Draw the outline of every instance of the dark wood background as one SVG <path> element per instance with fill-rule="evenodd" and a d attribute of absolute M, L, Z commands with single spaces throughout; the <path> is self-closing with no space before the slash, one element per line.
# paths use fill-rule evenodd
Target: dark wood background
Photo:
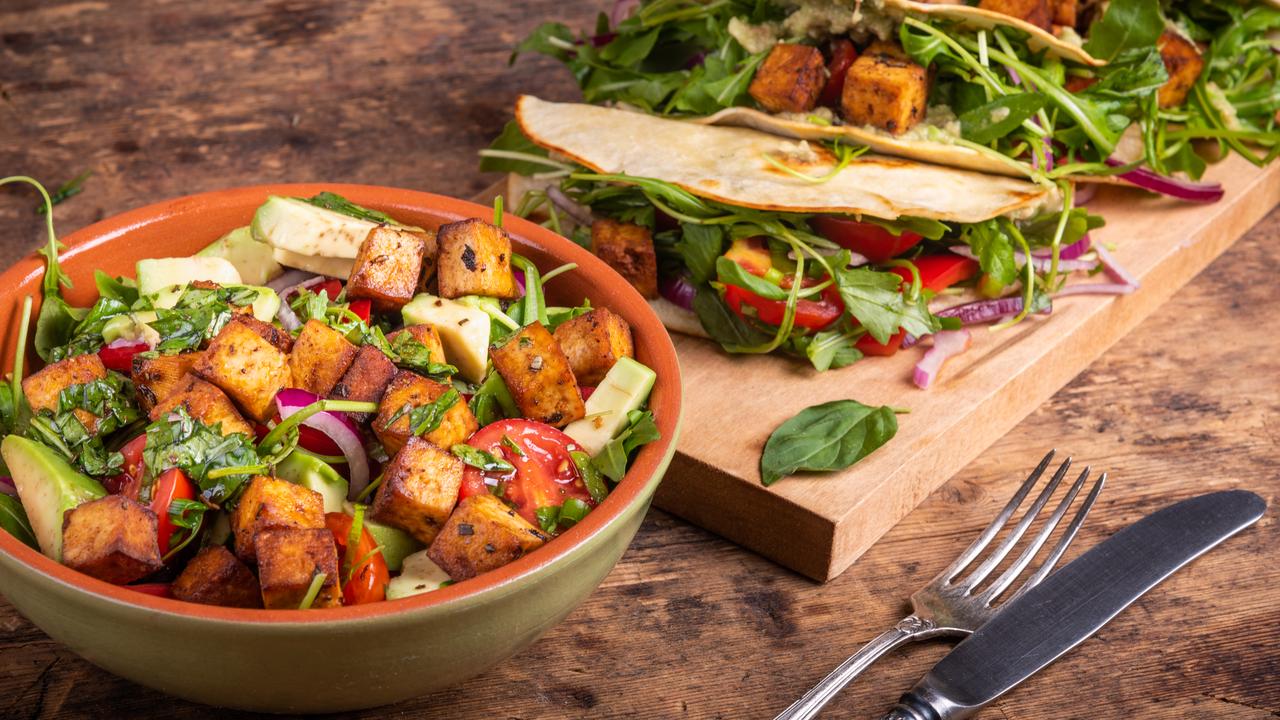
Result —
<path fill-rule="evenodd" d="M 1276 503 L 1280 490 L 1280 328 L 1275 277 L 1280 276 L 1280 212 L 1274 212 L 1175 299 L 923 504 L 838 580 L 820 586 L 655 510 L 620 565 L 585 605 L 523 655 L 451 691 L 363 715 L 420 718 L 770 718 L 855 649 L 906 613 L 905 599 L 967 545 L 1047 448 L 1056 447 L 1111 473 L 1112 481 L 1076 546 L 1085 547 L 1168 502 L 1213 489 L 1246 487 Z M 502 128 L 518 91 L 569 100 L 574 87 L 558 66 L 533 56 L 507 67 L 509 49 L 542 19 L 588 24 L 604 0 L 305 2 L 136 2 L 1 0 L 0 5 L 0 174 L 28 173 L 53 186 L 92 168 L 84 193 L 56 210 L 61 233 L 160 198 L 244 184 L 283 181 L 365 182 L 470 196 L 495 180 L 475 171 L 475 152 Z M 1168 581 L 1063 660 L 980 715 L 988 719 L 1259 718 L 1280 716 L 1280 532 L 1273 510 L 1255 527 Z M 232 717 L 160 695 L 98 670 L 48 638 L 0 600 L 0 718 Z M 882 662 L 836 701 L 828 717 L 875 717 L 944 653 L 943 644 L 916 646 Z M 0 189 L 0 262 L 6 265 L 41 242 L 33 193 Z"/>

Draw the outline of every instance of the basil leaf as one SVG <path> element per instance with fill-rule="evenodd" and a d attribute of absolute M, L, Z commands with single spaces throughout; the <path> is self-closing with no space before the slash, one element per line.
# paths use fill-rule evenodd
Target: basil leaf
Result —
<path fill-rule="evenodd" d="M 397 422 L 401 417 L 408 416 L 410 434 L 418 436 L 424 436 L 439 428 L 443 421 L 446 413 L 459 401 L 461 396 L 455 388 L 449 388 L 436 399 L 422 405 L 414 406 L 407 403 L 389 419 L 386 425 L 390 426 Z"/>
<path fill-rule="evenodd" d="M 963 136 L 966 140 L 985 145 L 1010 133 L 1046 105 L 1046 98 L 1042 95 L 1034 93 L 1021 93 L 1001 97 L 964 113 L 959 116 Z"/>
<path fill-rule="evenodd" d="M 760 463 L 762 483 L 767 486 L 798 471 L 833 471 L 849 467 L 881 446 L 897 433 L 897 421 L 892 409 L 886 406 L 875 408 L 850 400 L 839 400 L 807 408 L 785 422 L 774 431 L 767 442 Z"/>
<path fill-rule="evenodd" d="M 1165 20 L 1161 13 L 1159 0 L 1110 0 L 1103 16 L 1090 26 L 1084 48 L 1088 53 L 1096 58 L 1110 61 L 1126 49 L 1148 47 L 1155 44 L 1165 26 Z"/>
<path fill-rule="evenodd" d="M 603 475 L 616 483 L 621 481 L 625 475 L 630 454 L 638 447 L 661 438 L 651 411 L 633 411 L 629 416 L 629 426 L 608 443 L 590 462 Z"/>
<path fill-rule="evenodd" d="M 768 300 L 785 301 L 788 297 L 788 291 L 760 277 L 747 272 L 740 264 L 726 257 L 722 256 L 716 260 L 715 268 L 720 282 L 747 290 Z"/>
<path fill-rule="evenodd" d="M 191 417 L 184 408 L 180 407 L 168 417 L 150 424 L 146 429 L 147 440 L 143 452 L 143 456 L 148 475 L 156 478 L 166 470 L 176 467 L 182 469 L 200 488 L 205 499 L 216 504 L 231 504 L 243 486 L 251 477 L 247 473 L 209 479 L 210 471 L 223 468 L 238 468 L 258 465 L 260 460 L 251 437 L 238 433 L 223 436 L 220 425 L 209 426 Z"/>

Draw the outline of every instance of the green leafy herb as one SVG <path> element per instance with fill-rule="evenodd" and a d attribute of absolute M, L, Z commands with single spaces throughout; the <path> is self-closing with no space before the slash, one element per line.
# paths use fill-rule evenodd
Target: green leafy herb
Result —
<path fill-rule="evenodd" d="M 526 458 L 527 456 L 524 450 L 513 440 L 508 436 L 504 434 L 501 441 L 502 445 L 506 447 L 519 457 Z"/>
<path fill-rule="evenodd" d="M 6 494 L 0 493 L 0 527 L 20 541 L 34 549 L 40 550 L 32 527 L 23 506 L 18 498 Z"/>
<path fill-rule="evenodd" d="M 636 410 L 628 414 L 628 426 L 608 443 L 592 460 L 594 467 L 603 475 L 616 483 L 621 481 L 625 474 L 631 453 L 641 446 L 660 439 L 661 435 L 655 423 L 652 412 Z"/>
<path fill-rule="evenodd" d="M 589 493 L 596 504 L 602 503 L 609 493 L 608 488 L 601 473 L 592 462 L 591 457 L 583 451 L 571 451 L 570 454 Z"/>
<path fill-rule="evenodd" d="M 407 403 L 390 418 L 385 425 L 390 426 L 403 417 L 408 416 L 410 434 L 418 436 L 424 436 L 436 430 L 443 421 L 446 413 L 459 401 L 461 396 L 456 389 L 450 388 L 433 401 L 416 406 Z"/>
<path fill-rule="evenodd" d="M 959 116 L 963 137 L 973 143 L 988 144 L 1008 134 L 1045 107 L 1046 103 L 1044 96 L 1034 93 L 1023 93 L 1000 97 L 988 103 L 967 111 Z"/>
<path fill-rule="evenodd" d="M 42 408 L 35 413 L 28 428 L 28 436 L 61 452 L 89 475 L 101 477 L 118 473 L 123 463 L 122 454 L 106 449 L 104 438 L 139 419 L 140 414 L 135 404 L 132 383 L 119 374 L 109 370 L 105 378 L 66 387 L 61 390 L 56 410 Z M 77 410 L 97 416 L 96 426 L 92 433 L 77 414 Z"/>
<path fill-rule="evenodd" d="M 713 340 L 727 347 L 744 347 L 756 345 L 768 341 L 769 335 L 748 324 L 730 309 L 718 292 L 709 287 L 701 286 L 697 290 L 693 303 L 693 309 L 703 327 Z"/>
<path fill-rule="evenodd" d="M 317 572 L 313 577 L 304 596 L 299 605 L 299 610 L 309 610 L 314 603 L 327 578 L 327 574 L 323 572 Z"/>
<path fill-rule="evenodd" d="M 681 237 L 675 246 L 689 271 L 691 280 L 696 286 L 706 282 L 715 276 L 716 264 L 724 249 L 725 233 L 721 226 L 684 223 L 681 227 Z"/>
<path fill-rule="evenodd" d="M 724 256 L 716 259 L 715 265 L 718 278 L 721 283 L 732 285 L 745 289 L 768 300 L 783 301 L 788 298 L 788 291 L 764 278 L 747 272 L 742 265 Z"/>
<path fill-rule="evenodd" d="M 918 337 L 936 332 L 938 328 L 937 320 L 929 312 L 922 297 L 913 302 L 906 299 L 900 290 L 902 284 L 901 277 L 894 273 L 877 271 L 863 268 L 841 269 L 836 272 L 837 285 L 848 312 L 857 319 L 872 337 L 883 344 L 900 329 Z"/>
<path fill-rule="evenodd" d="M 466 444 L 455 444 L 449 450 L 466 464 L 487 473 L 507 474 L 515 472 L 515 467 L 504 459 L 485 451 Z"/>
<path fill-rule="evenodd" d="M 85 170 L 71 180 L 58 187 L 50 197 L 48 203 L 39 204 L 35 209 L 36 214 L 41 215 L 51 214 L 51 208 L 82 192 L 84 182 L 93 174 L 91 170 Z"/>
<path fill-rule="evenodd" d="M 1101 18 L 1090 26 L 1084 50 L 1094 57 L 1110 61 L 1126 50 L 1147 48 L 1155 44 L 1165 27 L 1165 21 L 1161 12 L 1159 0 L 1110 0 Z"/>
<path fill-rule="evenodd" d="M 343 197 L 334 193 L 325 191 L 310 198 L 298 198 L 306 203 L 351 217 L 376 223 L 392 225 L 400 225 L 384 213 L 357 205 Z"/>
<path fill-rule="evenodd" d="M 115 278 L 100 270 L 95 270 L 95 281 L 99 294 L 103 298 L 110 298 L 131 307 L 139 300 L 139 294 L 136 282 L 129 278 Z"/>
<path fill-rule="evenodd" d="M 836 369 L 848 366 L 861 359 L 864 355 L 853 343 L 861 333 L 848 332 L 837 330 L 823 331 L 805 339 L 802 350 L 815 369 L 821 372 L 830 369 Z"/>
<path fill-rule="evenodd" d="M 170 550 L 164 556 L 165 562 L 176 556 L 199 535 L 204 523 L 205 513 L 210 507 L 201 502 L 182 498 L 173 499 L 168 510 L 169 520 L 175 527 L 184 529 L 183 539 L 176 544 L 171 542 Z"/>
<path fill-rule="evenodd" d="M 516 417 L 520 414 L 514 400 L 500 375 L 495 371 L 491 370 L 473 395 L 470 404 L 470 408 L 482 427 L 493 422 L 510 417 Z"/>
<path fill-rule="evenodd" d="M 446 363 L 436 362 L 437 358 L 433 358 L 430 349 L 408 331 L 404 331 L 396 335 L 390 345 L 394 361 L 400 366 L 439 382 L 444 380 L 457 373 L 457 368 Z"/>
<path fill-rule="evenodd" d="M 809 407 L 785 422 L 774 431 L 767 442 L 760 463 L 762 482 L 766 486 L 798 471 L 833 471 L 849 467 L 884 444 L 897 433 L 897 421 L 893 410 L 887 406 L 875 408 L 850 400 L 840 400 Z"/>
<path fill-rule="evenodd" d="M 55 362 L 71 357 L 97 352 L 105 343 L 103 332 L 106 325 L 111 319 L 129 312 L 129 306 L 119 300 L 108 297 L 102 297 L 75 326 L 72 330 L 70 338 L 65 345 L 50 350 L 50 361 Z"/>
<path fill-rule="evenodd" d="M 548 151 L 535 144 L 524 135 L 516 121 L 512 120 L 507 123 L 502 132 L 491 144 L 488 149 L 481 151 L 480 170 L 486 172 L 508 172 L 524 175 L 528 175 L 564 168 L 563 163 L 547 159 Z"/>
<path fill-rule="evenodd" d="M 560 506 L 545 506 L 535 509 L 535 516 L 541 529 L 548 534 L 554 534 L 557 530 L 559 523 Z"/>
<path fill-rule="evenodd" d="M 261 464 L 251 437 L 238 433 L 223 436 L 220 424 L 210 427 L 191 417 L 184 408 L 179 407 L 174 413 L 147 426 L 146 431 L 147 439 L 143 455 L 148 474 L 155 478 L 166 470 L 176 467 L 182 469 L 200 488 L 204 498 L 214 504 L 226 504 L 237 496 L 243 484 L 249 480 L 251 473 L 246 472 L 218 477 L 211 475 L 215 470 L 237 468 L 251 468 Z"/>

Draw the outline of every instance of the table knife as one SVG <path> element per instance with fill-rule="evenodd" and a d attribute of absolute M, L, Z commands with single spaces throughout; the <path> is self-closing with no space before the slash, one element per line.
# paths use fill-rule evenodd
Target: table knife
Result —
<path fill-rule="evenodd" d="M 960 643 L 905 695 L 883 720 L 953 720 L 970 716 L 1088 638 L 1139 597 L 1186 564 L 1259 519 L 1267 504 L 1253 493 L 1237 490 L 1201 495 L 1164 508 L 1123 529 L 1097 545 L 1012 602 L 968 638 Z"/>

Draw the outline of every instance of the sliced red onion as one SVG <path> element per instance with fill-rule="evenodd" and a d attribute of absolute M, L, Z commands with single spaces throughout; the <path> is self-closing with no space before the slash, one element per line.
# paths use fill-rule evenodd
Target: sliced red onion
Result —
<path fill-rule="evenodd" d="M 526 286 L 525 281 L 525 277 L 523 272 L 513 272 L 519 290 L 519 294 L 522 298 L 525 294 L 525 290 Z"/>
<path fill-rule="evenodd" d="M 1082 206 L 1089 202 L 1095 196 L 1099 183 L 1086 182 L 1077 183 L 1074 191 L 1073 204 L 1076 208 Z"/>
<path fill-rule="evenodd" d="M 0 477 L 0 493 L 14 497 L 18 496 L 17 490 L 11 477 Z"/>
<path fill-rule="evenodd" d="M 1011 81 L 1013 85 L 1017 86 L 1022 84 L 1020 76 L 1012 66 L 1004 66 L 1008 73 Z"/>
<path fill-rule="evenodd" d="M 641 4 L 641 0 L 615 0 L 610 13 L 610 19 L 611 27 L 616 27 L 623 21 L 628 18 L 637 7 Z"/>
<path fill-rule="evenodd" d="M 671 275 L 664 275 L 659 282 L 659 292 L 665 299 L 686 310 L 692 310 L 694 298 L 697 290 L 686 275 L 682 273 Z"/>
<path fill-rule="evenodd" d="M 577 224 L 588 227 L 593 224 L 594 218 L 589 209 L 573 201 L 558 187 L 552 186 L 547 188 L 546 193 L 549 199 L 561 210 L 571 217 Z"/>
<path fill-rule="evenodd" d="M 1099 264 L 1094 261 L 1075 259 L 1065 259 L 1060 256 L 1058 270 L 1064 272 L 1071 272 L 1079 270 L 1091 270 Z M 1033 254 L 1031 261 L 1034 268 L 1041 272 L 1048 272 L 1051 268 L 1052 262 L 1051 258 L 1038 257 Z M 949 248 L 952 252 L 974 260 L 978 259 L 977 255 L 967 246 L 957 245 Z M 1025 264 L 1026 258 L 1021 252 L 1015 251 L 1015 260 L 1020 266 Z"/>
<path fill-rule="evenodd" d="M 323 433 L 339 447 L 347 461 L 349 472 L 349 498 L 356 498 L 370 483 L 370 475 L 368 459 L 358 427 L 345 413 L 324 411 L 308 417 L 302 424 Z M 289 417 L 300 410 L 323 399 L 304 390 L 287 388 L 277 394 L 275 401 L 282 420 Z"/>
<path fill-rule="evenodd" d="M 317 275 L 309 279 L 287 287 L 278 293 L 281 301 L 277 316 L 283 328 L 291 332 L 300 328 L 302 324 L 300 319 L 292 309 L 290 303 L 290 297 L 304 289 L 308 289 L 326 281 L 325 277 Z"/>
<path fill-rule="evenodd" d="M 1117 175 L 1125 181 L 1147 190 L 1190 202 L 1213 203 L 1221 200 L 1225 192 L 1220 183 L 1198 182 L 1160 175 L 1145 167 L 1137 168 Z M 1114 157 L 1106 158 L 1106 163 L 1112 167 L 1119 167 L 1126 164 Z"/>
<path fill-rule="evenodd" d="M 288 289 L 301 285 L 309 279 L 313 277 L 314 273 L 294 268 L 290 268 L 285 270 L 283 274 L 266 284 L 266 286 L 279 294 Z"/>
<path fill-rule="evenodd" d="M 909 333 L 904 333 L 903 339 L 900 345 L 900 349 L 906 349 L 915 346 L 919 341 L 921 339 Z"/>
<path fill-rule="evenodd" d="M 1129 272 L 1120 265 L 1109 251 L 1101 245 L 1097 245 L 1096 250 L 1097 254 L 1105 272 L 1109 277 L 1118 283 L 1129 285 L 1136 290 L 1140 285 L 1139 281 Z"/>
<path fill-rule="evenodd" d="M 1087 252 L 1090 248 L 1092 244 L 1089 235 L 1087 233 L 1077 241 L 1069 245 L 1059 248 L 1059 260 L 1073 260 L 1078 258 Z M 1033 256 L 1040 258 L 1052 258 L 1052 248 L 1041 248 L 1036 250 L 1032 251 Z"/>
<path fill-rule="evenodd" d="M 969 325 L 987 323 L 1013 316 L 1021 312 L 1023 305 L 1022 297 L 1017 296 L 977 301 L 955 306 L 949 307 L 934 313 L 936 317 L 954 317 L 959 318 L 963 325 Z M 1050 314 L 1052 310 L 1051 305 L 1039 312 L 1045 314 Z"/>
<path fill-rule="evenodd" d="M 154 349 L 154 345 L 149 340 L 134 340 L 123 338 L 119 338 L 106 345 L 106 348 L 112 349 L 131 348 L 142 346 L 149 349 Z"/>
<path fill-rule="evenodd" d="M 968 330 L 961 329 L 952 331 L 942 331 L 933 335 L 933 345 L 925 353 L 913 370 L 913 381 L 916 386 L 922 389 L 928 388 L 936 377 L 947 360 L 968 350 L 971 344 L 972 337 Z"/>

